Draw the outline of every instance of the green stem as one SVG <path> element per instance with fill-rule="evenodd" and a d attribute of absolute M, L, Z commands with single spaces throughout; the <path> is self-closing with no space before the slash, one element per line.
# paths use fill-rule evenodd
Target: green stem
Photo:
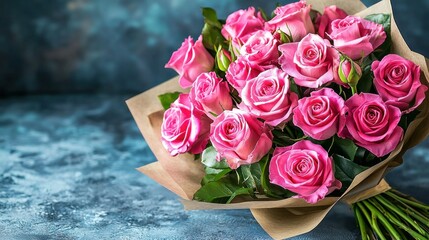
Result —
<path fill-rule="evenodd" d="M 407 199 L 396 194 L 394 194 L 398 192 L 396 191 L 388 191 L 384 193 L 391 197 L 396 199 L 397 201 L 401 201 L 415 207 L 426 210 L 429 210 L 429 206 L 419 202 Z"/>
<path fill-rule="evenodd" d="M 364 202 L 373 214 L 375 214 L 380 220 L 383 225 L 393 238 L 396 239 L 400 240 L 401 238 L 400 234 L 395 229 L 386 218 L 384 215 L 385 215 L 385 210 L 382 208 L 381 208 L 372 202 L 370 201 L 373 199 L 367 199 L 369 200 Z"/>
<path fill-rule="evenodd" d="M 402 211 L 399 208 L 392 204 L 383 197 L 380 195 L 378 195 L 374 197 L 376 200 L 388 208 L 396 213 L 406 221 L 412 226 L 421 234 L 426 235 L 425 231 L 414 221 Z"/>
<path fill-rule="evenodd" d="M 295 136 L 289 126 L 285 125 L 285 128 L 288 133 L 293 140 L 295 137 Z"/>
<path fill-rule="evenodd" d="M 350 86 L 352 91 L 352 95 L 356 94 L 357 92 L 357 87 L 358 86 L 349 84 L 349 86 Z"/>
<path fill-rule="evenodd" d="M 371 223 L 371 218 L 368 212 L 365 208 L 365 206 L 360 202 L 356 202 L 358 203 L 355 203 L 362 212 L 365 217 L 367 221 L 371 226 L 372 227 L 368 227 L 367 231 L 368 235 L 371 240 L 375 240 L 377 238 L 374 235 L 373 229 Z"/>
<path fill-rule="evenodd" d="M 395 202 L 400 204 L 398 207 L 403 210 L 403 211 L 409 215 L 410 215 L 418 220 L 422 223 L 427 227 L 429 227 L 429 217 L 427 216 L 426 216 L 415 209 L 411 206 L 410 206 L 403 202 L 395 199 L 393 199 Z"/>
<path fill-rule="evenodd" d="M 366 227 L 365 220 L 363 218 L 362 214 L 356 204 L 353 208 L 355 213 L 356 218 L 361 234 L 362 240 L 368 240 L 368 236 L 366 231 Z"/>
<path fill-rule="evenodd" d="M 429 227 L 429 219 L 428 219 L 425 217 L 419 214 L 413 210 L 409 208 L 407 208 L 399 207 L 404 210 L 404 212 L 422 223 L 424 226 Z"/>

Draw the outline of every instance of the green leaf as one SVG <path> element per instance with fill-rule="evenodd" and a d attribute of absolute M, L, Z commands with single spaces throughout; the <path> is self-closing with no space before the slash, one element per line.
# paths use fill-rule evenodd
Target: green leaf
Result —
<path fill-rule="evenodd" d="M 371 68 L 371 64 L 370 64 L 363 67 L 362 68 L 362 75 L 357 85 L 358 92 L 361 92 L 370 93 L 373 85 L 373 74 Z"/>
<path fill-rule="evenodd" d="M 228 49 L 228 45 L 225 39 L 221 33 L 222 25 L 222 23 L 218 20 L 216 12 L 211 8 L 202 8 L 202 14 L 204 18 L 205 23 L 202 30 L 203 44 L 206 49 L 211 50 L 213 56 L 214 56 L 216 51 L 215 47 L 221 45 L 224 49 Z"/>
<path fill-rule="evenodd" d="M 390 33 L 391 22 L 391 18 L 390 14 L 386 14 L 381 13 L 377 14 L 372 14 L 365 17 L 365 19 L 382 25 L 386 32 L 386 33 Z M 389 31 L 386 31 L 387 30 Z"/>
<path fill-rule="evenodd" d="M 234 184 L 230 181 L 221 179 L 223 180 L 218 181 L 210 182 L 203 186 L 194 194 L 193 199 L 200 201 L 208 202 L 227 203 L 231 202 L 236 196 L 241 195 L 251 195 L 254 191 L 251 189 L 245 188 Z"/>
<path fill-rule="evenodd" d="M 334 152 L 340 155 L 344 156 L 349 159 L 354 159 L 358 148 L 351 139 L 343 139 L 336 136 L 334 137 L 334 141 L 333 152 Z"/>
<path fill-rule="evenodd" d="M 228 45 L 227 42 L 221 33 L 220 29 L 206 23 L 203 28 L 202 30 L 203 44 L 206 49 L 211 50 L 212 55 L 215 56 L 216 51 L 215 50 L 215 46 L 217 46 L 221 45 L 223 48 L 228 49 Z"/>
<path fill-rule="evenodd" d="M 231 169 L 222 169 L 224 170 L 210 168 L 206 168 L 206 174 L 203 178 L 201 184 L 204 185 L 210 182 L 213 182 L 218 181 L 232 171 Z M 212 171 L 214 172 L 211 172 Z"/>
<path fill-rule="evenodd" d="M 232 200 L 236 197 L 240 195 L 252 195 L 253 193 L 253 189 L 251 188 L 240 188 L 236 190 L 230 197 L 226 203 L 227 204 L 231 203 Z"/>
<path fill-rule="evenodd" d="M 262 173 L 260 162 L 249 165 L 244 165 L 240 166 L 237 170 L 241 176 L 243 185 L 249 188 L 256 189 L 261 193 L 263 193 L 263 191 L 261 185 L 261 175 Z"/>
<path fill-rule="evenodd" d="M 169 109 L 171 104 L 178 98 L 181 93 L 179 92 L 170 92 L 172 93 L 167 93 L 159 95 L 158 96 L 159 101 L 160 99 L 161 104 L 165 110 Z"/>
<path fill-rule="evenodd" d="M 222 28 L 222 24 L 219 21 L 217 17 L 216 11 L 214 9 L 210 8 L 202 8 L 202 14 L 204 18 L 205 23 L 209 24 L 210 25 L 220 29 Z"/>
<path fill-rule="evenodd" d="M 337 154 L 333 154 L 333 159 L 335 163 L 335 175 L 336 179 L 337 179 L 343 183 L 342 190 L 345 190 L 351 183 L 355 177 L 357 175 L 367 169 L 367 167 L 362 166 L 355 163 L 353 161 L 342 156 Z"/>
<path fill-rule="evenodd" d="M 373 14 L 366 16 L 365 19 L 382 25 L 386 34 L 386 39 L 384 43 L 380 46 L 373 52 L 374 54 L 379 60 L 391 52 L 392 41 L 391 38 L 391 18 L 390 14 Z"/>
<path fill-rule="evenodd" d="M 258 9 L 261 14 L 262 18 L 266 21 L 269 21 L 270 20 L 267 15 L 265 11 L 260 7 Z"/>
<path fill-rule="evenodd" d="M 225 169 L 229 168 L 229 167 L 225 160 L 217 161 L 216 156 L 217 156 L 217 152 L 215 148 L 212 146 L 208 146 L 203 152 L 201 157 L 201 161 L 203 165 L 209 168 L 218 169 Z"/>

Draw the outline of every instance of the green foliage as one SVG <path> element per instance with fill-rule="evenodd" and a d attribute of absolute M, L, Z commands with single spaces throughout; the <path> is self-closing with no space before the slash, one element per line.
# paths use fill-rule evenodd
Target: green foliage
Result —
<path fill-rule="evenodd" d="M 194 199 L 199 201 L 223 203 L 230 203 L 236 196 L 243 195 L 249 195 L 253 194 L 253 188 L 243 187 L 243 184 L 239 182 L 239 177 L 233 170 L 229 168 L 225 160 L 217 161 L 216 157 L 217 153 L 213 146 L 210 146 L 204 150 L 201 156 L 201 161 L 204 166 L 205 173 L 206 173 L 201 182 L 202 186 L 194 195 Z"/>
<path fill-rule="evenodd" d="M 204 47 L 212 52 L 213 56 L 214 56 L 216 51 L 215 47 L 219 46 L 219 45 L 223 47 L 224 49 L 228 49 L 228 45 L 225 39 L 221 33 L 222 25 L 222 23 L 218 20 L 217 15 L 215 10 L 211 8 L 202 8 L 202 14 L 204 18 L 205 25 L 203 27 L 202 31 L 203 43 Z"/>
<path fill-rule="evenodd" d="M 161 104 L 166 111 L 174 101 L 179 98 L 180 92 L 173 92 L 171 93 L 167 93 L 159 95 L 158 98 L 160 100 Z"/>
<path fill-rule="evenodd" d="M 217 155 L 217 153 L 216 149 L 212 146 L 208 146 L 203 152 L 201 158 L 202 163 L 206 168 L 221 169 L 225 169 L 229 168 L 227 164 L 224 160 L 220 161 L 217 161 L 216 157 Z"/>
<path fill-rule="evenodd" d="M 218 181 L 209 182 L 201 187 L 194 195 L 194 199 L 200 201 L 209 202 L 226 203 L 230 203 L 236 196 L 243 195 L 247 195 L 251 194 L 252 190 L 253 189 L 241 187 L 237 184 L 233 183 L 227 179 L 222 179 Z"/>
<path fill-rule="evenodd" d="M 249 165 L 243 165 L 235 170 L 230 169 L 224 160 L 220 161 L 216 161 L 216 150 L 211 146 L 204 150 L 201 158 L 206 173 L 201 182 L 202 187 L 194 194 L 194 199 L 200 201 L 220 203 L 230 203 L 235 197 L 240 196 L 255 198 L 257 194 L 264 195 L 274 198 L 285 198 L 294 195 L 291 192 L 270 183 L 268 173 L 269 159 L 269 155 L 264 156 L 259 162 Z"/>
<path fill-rule="evenodd" d="M 335 178 L 342 182 L 343 185 L 341 191 L 343 191 L 348 188 L 355 177 L 357 175 L 367 169 L 368 168 L 357 164 L 351 160 L 346 158 L 343 156 L 337 154 L 333 154 L 333 159 L 335 163 Z"/>
<path fill-rule="evenodd" d="M 343 139 L 336 136 L 335 135 L 334 140 L 333 147 L 331 148 L 331 152 L 340 155 L 344 156 L 349 159 L 354 159 L 358 148 L 353 142 L 352 140 L 348 139 Z"/>

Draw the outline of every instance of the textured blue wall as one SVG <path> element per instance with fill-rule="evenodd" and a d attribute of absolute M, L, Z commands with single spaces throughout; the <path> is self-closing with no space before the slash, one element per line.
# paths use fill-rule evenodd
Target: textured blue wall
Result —
<path fill-rule="evenodd" d="M 203 23 L 199 8 L 209 6 L 218 10 L 220 18 L 225 18 L 232 11 L 252 5 L 259 6 L 268 11 L 272 10 L 277 1 L 256 1 L 236 0 L 232 1 L 186 0 L 49 0 L 6 0 L 0 2 L 0 94 L 33 93 L 96 92 L 116 93 L 121 92 L 140 92 L 175 75 L 173 71 L 164 69 L 164 65 L 168 60 L 172 52 L 179 47 L 184 38 L 190 35 L 194 37 L 198 36 Z M 423 0 L 413 1 L 412 5 L 405 1 L 393 0 L 395 15 L 403 34 L 413 49 L 429 56 L 429 47 L 424 44 L 425 15 L 429 5 L 429 1 Z M 366 5 L 374 4 L 377 0 L 365 0 Z M 292 2 L 288 0 L 280 3 Z"/>

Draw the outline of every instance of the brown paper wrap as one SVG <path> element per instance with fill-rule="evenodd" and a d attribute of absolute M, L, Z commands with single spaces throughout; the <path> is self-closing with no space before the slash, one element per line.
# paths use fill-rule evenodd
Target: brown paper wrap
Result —
<path fill-rule="evenodd" d="M 386 160 L 370 168 L 356 176 L 351 185 L 341 197 L 327 197 L 315 204 L 308 204 L 304 200 L 292 198 L 281 200 L 263 200 L 240 202 L 229 204 L 218 204 L 193 201 L 192 196 L 200 187 L 200 182 L 204 174 L 202 163 L 193 160 L 193 156 L 188 154 L 171 157 L 161 144 L 160 137 L 160 127 L 162 122 L 163 108 L 156 97 L 162 93 L 178 91 L 183 91 L 178 84 L 177 77 L 128 100 L 127 104 L 139 128 L 158 161 L 139 168 L 138 170 L 162 185 L 182 198 L 182 203 L 187 210 L 206 209 L 250 209 L 254 217 L 266 232 L 275 239 L 287 238 L 308 232 L 318 225 L 330 210 L 338 201 L 343 200 L 349 204 L 378 194 L 390 188 L 383 178 L 389 168 L 399 165 L 402 161 L 402 157 L 406 150 L 416 145 L 428 136 L 429 130 L 428 111 L 429 105 L 427 92 L 426 99 L 419 108 L 421 112 L 408 128 L 404 135 L 404 139 L 390 155 Z M 421 55 L 410 50 L 402 37 L 394 20 L 390 0 L 384 0 L 372 6 L 367 8 L 358 0 L 343 1 L 339 0 L 306 0 L 317 10 L 323 12 L 323 7 L 335 4 L 350 14 L 363 17 L 375 13 L 392 13 L 392 22 L 391 33 L 393 41 L 393 52 L 413 61 L 420 66 L 423 73 L 421 79 L 423 83 L 428 85 L 429 74 L 426 59 Z"/>

